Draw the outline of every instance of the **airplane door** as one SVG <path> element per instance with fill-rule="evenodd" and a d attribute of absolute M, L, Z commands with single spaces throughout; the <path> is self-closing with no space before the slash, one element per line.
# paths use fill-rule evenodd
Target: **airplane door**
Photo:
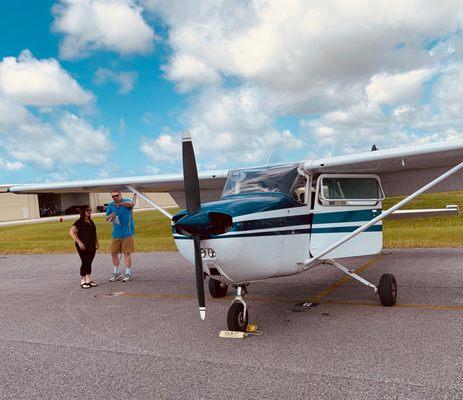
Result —
<path fill-rule="evenodd" d="M 315 256 L 331 245 L 381 213 L 381 202 L 384 198 L 379 178 L 375 175 L 331 174 L 325 174 L 318 177 L 313 204 L 313 214 L 310 241 L 310 250 L 311 256 Z M 347 257 L 376 254 L 382 249 L 382 223 L 381 221 L 324 256 L 322 259 Z"/>
<path fill-rule="evenodd" d="M 288 214 L 288 224 L 292 229 L 286 231 L 287 234 L 281 236 L 282 240 L 282 255 L 280 261 L 279 275 L 286 275 L 295 273 L 299 271 L 298 265 L 309 256 L 310 232 L 312 220 L 312 214 L 310 208 L 310 194 L 311 180 L 301 176 L 299 183 L 294 191 L 294 197 L 301 203 L 301 207 L 292 208 L 287 210 Z"/>
<path fill-rule="evenodd" d="M 282 255 L 280 264 L 281 266 L 280 274 L 284 275 L 293 273 L 297 271 L 297 264 L 300 263 L 309 256 L 310 230 L 310 225 L 312 216 L 309 212 L 308 206 L 294 208 L 290 210 L 292 214 L 289 218 L 293 221 L 293 225 L 290 230 L 286 230 L 284 235 L 281 236 L 282 240 Z"/>

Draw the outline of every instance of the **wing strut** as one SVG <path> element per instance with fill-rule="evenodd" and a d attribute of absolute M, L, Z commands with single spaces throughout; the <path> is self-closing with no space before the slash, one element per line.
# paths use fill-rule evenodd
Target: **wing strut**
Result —
<path fill-rule="evenodd" d="M 134 193 L 138 196 L 142 198 L 151 205 L 166 216 L 168 218 L 172 221 L 173 216 L 168 212 L 149 198 L 142 193 L 131 186 L 127 186 L 127 189 Z"/>
<path fill-rule="evenodd" d="M 441 175 L 415 192 L 388 209 L 379 215 L 336 242 L 328 247 L 312 258 L 308 258 L 298 265 L 303 270 L 308 269 L 314 262 L 359 234 L 391 214 L 396 210 L 402 207 L 418 196 L 463 168 L 463 161 L 445 173 Z"/>

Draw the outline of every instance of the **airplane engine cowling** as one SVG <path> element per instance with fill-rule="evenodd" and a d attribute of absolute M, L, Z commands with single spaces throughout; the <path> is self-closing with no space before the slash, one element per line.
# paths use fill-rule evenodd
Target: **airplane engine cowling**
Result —
<path fill-rule="evenodd" d="M 198 234 L 205 237 L 209 235 L 220 235 L 227 232 L 231 229 L 233 223 L 232 218 L 229 214 L 218 212 L 205 212 L 201 211 L 194 214 L 188 214 L 176 221 L 174 221 L 174 228 L 176 232 L 180 234 L 193 235 Z"/>

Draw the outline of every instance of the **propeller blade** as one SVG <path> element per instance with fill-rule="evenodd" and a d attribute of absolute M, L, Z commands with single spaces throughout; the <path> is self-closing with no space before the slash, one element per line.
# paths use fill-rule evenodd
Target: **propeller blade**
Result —
<path fill-rule="evenodd" d="M 188 131 L 184 131 L 182 139 L 182 151 L 183 165 L 184 185 L 186 204 L 188 214 L 196 214 L 200 212 L 201 206 L 199 181 L 198 176 L 193 146 L 190 133 Z M 199 233 L 193 234 L 195 261 L 195 272 L 197 292 L 200 316 L 203 321 L 205 318 L 205 302 L 204 281 L 204 277 L 201 253 L 201 242 Z"/>
<path fill-rule="evenodd" d="M 205 314 L 206 310 L 205 303 L 204 278 L 203 267 L 201 254 L 201 250 L 200 235 L 196 233 L 193 237 L 194 242 L 195 264 L 195 269 L 197 292 L 198 300 L 200 316 L 203 321 L 205 318 Z"/>
<path fill-rule="evenodd" d="M 201 207 L 200 193 L 199 182 L 193 146 L 190 133 L 187 131 L 183 131 L 182 146 L 183 170 L 186 205 L 188 213 L 191 214 L 199 212 Z"/>

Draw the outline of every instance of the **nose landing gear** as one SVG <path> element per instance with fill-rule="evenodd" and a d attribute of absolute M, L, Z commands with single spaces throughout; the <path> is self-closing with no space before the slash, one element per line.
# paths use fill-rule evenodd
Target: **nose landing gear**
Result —
<path fill-rule="evenodd" d="M 245 332 L 248 324 L 249 314 L 247 305 L 244 299 L 245 295 L 247 294 L 246 285 L 236 286 L 237 291 L 235 299 L 230 306 L 227 316 L 227 323 L 229 331 L 238 331 Z"/>

